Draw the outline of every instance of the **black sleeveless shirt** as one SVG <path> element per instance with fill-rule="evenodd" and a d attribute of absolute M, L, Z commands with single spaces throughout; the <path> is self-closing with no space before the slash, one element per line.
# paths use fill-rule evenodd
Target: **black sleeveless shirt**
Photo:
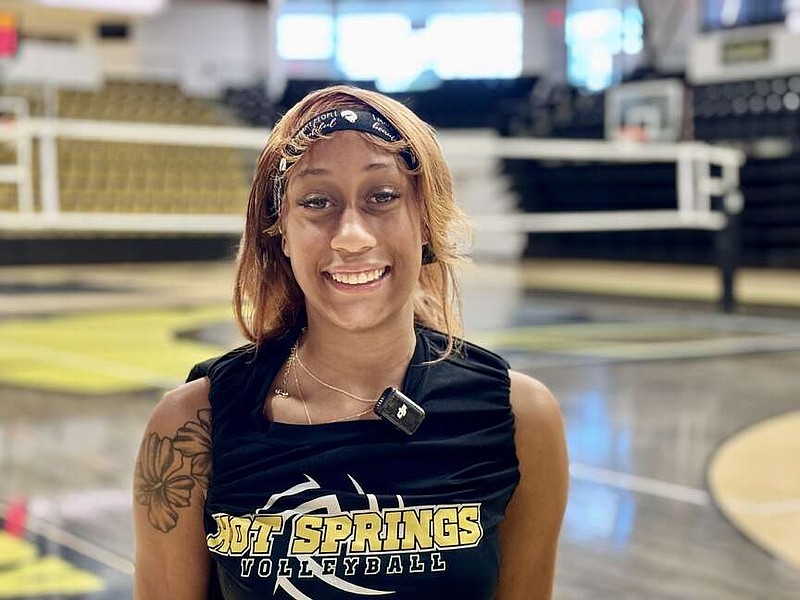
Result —
<path fill-rule="evenodd" d="M 424 408 L 427 415 L 417 431 L 409 437 L 383 420 L 359 420 L 307 426 L 267 421 L 262 414 L 263 401 L 299 332 L 295 331 L 261 346 L 246 345 L 192 371 L 190 379 L 209 374 L 211 389 L 213 470 L 205 505 L 207 544 L 216 565 L 210 596 L 230 600 L 271 598 L 353 599 L 365 597 L 490 599 L 496 591 L 500 562 L 497 527 L 519 479 L 510 405 L 508 365 L 501 357 L 466 342 L 460 354 L 431 365 L 422 364 L 438 357 L 446 342 L 444 335 L 418 326 L 415 350 L 401 390 Z"/>

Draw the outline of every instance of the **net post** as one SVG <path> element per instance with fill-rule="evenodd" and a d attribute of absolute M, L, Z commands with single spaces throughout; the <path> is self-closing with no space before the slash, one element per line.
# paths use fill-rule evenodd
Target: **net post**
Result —
<path fill-rule="evenodd" d="M 719 301 L 719 308 L 726 313 L 731 313 L 736 310 L 735 285 L 736 272 L 741 258 L 741 213 L 743 206 L 743 196 L 740 190 L 736 189 L 730 191 L 723 197 L 722 208 L 725 218 L 725 227 L 718 232 L 715 239 L 716 259 L 721 279 L 721 295 Z"/>

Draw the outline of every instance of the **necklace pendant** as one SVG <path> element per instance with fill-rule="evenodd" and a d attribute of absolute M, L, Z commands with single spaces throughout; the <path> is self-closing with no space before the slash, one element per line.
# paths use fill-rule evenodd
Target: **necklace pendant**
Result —
<path fill-rule="evenodd" d="M 276 387 L 274 393 L 275 396 L 279 396 L 283 398 L 288 398 L 290 394 L 287 390 L 281 387 Z"/>

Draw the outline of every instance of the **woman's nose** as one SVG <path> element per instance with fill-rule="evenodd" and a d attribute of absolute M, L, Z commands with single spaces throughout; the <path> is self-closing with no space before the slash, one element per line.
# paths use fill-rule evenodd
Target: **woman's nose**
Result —
<path fill-rule="evenodd" d="M 335 250 L 350 253 L 359 253 L 368 250 L 376 245 L 376 240 L 363 216 L 356 210 L 350 208 L 343 210 L 335 232 L 331 240 L 331 247 Z"/>

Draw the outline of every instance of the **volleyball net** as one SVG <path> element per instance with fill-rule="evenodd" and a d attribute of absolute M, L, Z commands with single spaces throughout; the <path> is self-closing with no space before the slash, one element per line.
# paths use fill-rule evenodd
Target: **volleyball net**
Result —
<path fill-rule="evenodd" d="M 0 124 L 0 140 L 12 162 L 0 166 L 0 184 L 6 188 L 5 200 L 0 199 L 0 232 L 71 232 L 179 234 L 235 234 L 243 229 L 245 202 L 257 155 L 270 133 L 266 129 L 216 126 L 201 126 L 30 118 L 20 100 L 0 98 L 0 110 L 6 115 Z M 567 140 L 500 137 L 486 131 L 442 130 L 439 137 L 446 157 L 457 174 L 460 164 L 498 165 L 504 158 L 569 164 L 574 163 L 675 164 L 675 206 L 668 209 L 543 212 L 484 211 L 473 206 L 467 209 L 477 233 L 526 234 L 534 233 L 690 229 L 716 232 L 717 262 L 722 278 L 722 309 L 734 308 L 733 280 L 739 257 L 738 216 L 744 206 L 738 176 L 746 157 L 740 151 L 697 142 L 644 144 L 627 141 Z"/>

